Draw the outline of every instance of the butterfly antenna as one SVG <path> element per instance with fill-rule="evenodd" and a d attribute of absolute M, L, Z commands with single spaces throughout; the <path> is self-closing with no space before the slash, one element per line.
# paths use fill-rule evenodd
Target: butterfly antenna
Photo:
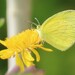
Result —
<path fill-rule="evenodd" d="M 40 24 L 40 23 L 38 19 L 36 18 L 35 19 L 37 22 L 39 26 Z"/>
<path fill-rule="evenodd" d="M 28 22 L 32 25 L 38 26 L 37 25 L 37 24 L 33 22 L 29 21 L 26 22 Z"/>

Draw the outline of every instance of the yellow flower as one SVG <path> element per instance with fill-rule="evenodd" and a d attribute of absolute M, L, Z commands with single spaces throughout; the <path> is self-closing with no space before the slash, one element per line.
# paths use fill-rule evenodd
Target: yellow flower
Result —
<path fill-rule="evenodd" d="M 37 63 L 40 59 L 40 56 L 36 49 L 36 48 L 40 48 L 46 51 L 53 51 L 50 49 L 44 48 L 42 44 L 42 40 L 39 35 L 39 34 L 36 29 L 29 30 L 29 29 L 25 31 L 24 31 L 21 33 L 10 38 L 5 40 L 5 41 L 0 40 L 0 43 L 7 47 L 7 49 L 1 50 L 0 53 L 0 58 L 3 59 L 7 59 L 13 56 L 16 57 L 16 64 L 20 67 L 21 71 L 24 71 L 24 66 L 29 67 L 33 65 L 34 65 L 33 62 L 35 60 L 32 56 L 31 53 L 33 52 L 34 53 L 36 57 L 36 59 Z"/>

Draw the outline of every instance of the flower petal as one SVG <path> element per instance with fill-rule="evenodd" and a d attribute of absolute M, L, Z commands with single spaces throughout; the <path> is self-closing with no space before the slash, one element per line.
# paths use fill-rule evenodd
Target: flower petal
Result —
<path fill-rule="evenodd" d="M 14 51 L 9 49 L 5 49 L 1 51 L 0 52 L 0 58 L 3 59 L 7 59 L 11 57 L 12 55 L 13 57 Z"/>
<path fill-rule="evenodd" d="M 24 52 L 24 57 L 29 61 L 34 61 L 34 58 L 32 56 L 30 51 L 26 50 L 24 50 L 23 54 Z"/>
<path fill-rule="evenodd" d="M 38 48 L 44 49 L 42 50 L 52 52 L 54 50 L 47 48 L 39 46 L 41 47 Z"/>
<path fill-rule="evenodd" d="M 19 55 L 16 53 L 15 58 L 16 56 L 16 65 L 20 67 L 20 71 L 23 72 L 24 70 L 24 65 Z"/>
<path fill-rule="evenodd" d="M 39 62 L 40 60 L 40 56 L 38 52 L 36 52 L 38 51 L 32 48 L 29 49 L 36 55 L 36 61 Z"/>
<path fill-rule="evenodd" d="M 5 41 L 0 40 L 0 43 L 4 45 L 5 47 L 6 45 Z"/>
<path fill-rule="evenodd" d="M 21 52 L 22 58 L 23 61 L 26 66 L 29 67 L 34 65 L 33 62 L 34 61 L 27 60 L 26 57 L 23 52 Z"/>

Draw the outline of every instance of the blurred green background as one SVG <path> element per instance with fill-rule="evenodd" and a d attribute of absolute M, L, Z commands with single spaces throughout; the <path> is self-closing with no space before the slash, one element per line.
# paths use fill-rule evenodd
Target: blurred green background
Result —
<path fill-rule="evenodd" d="M 0 0 L 0 18 L 6 18 L 6 0 Z M 0 59 L 0 75 L 4 75 L 5 71 L 6 73 L 7 67 L 7 61 L 5 59 L 4 61 Z M 4 39 L 5 38 L 7 34 L 6 29 L 6 24 L 4 22 L 4 26 L 0 28 L 0 39 Z M 3 49 L 4 49 L 3 45 L 2 47 L 0 43 L 0 50 Z"/>
<path fill-rule="evenodd" d="M 37 67 L 38 68 L 43 69 L 45 71 L 45 75 L 75 75 L 75 52 L 74 48 L 75 50 L 75 45 L 73 46 L 68 50 L 64 52 L 62 52 L 47 44 L 45 44 L 45 46 L 53 49 L 54 51 L 52 53 L 44 52 L 43 50 L 39 50 L 39 52 L 41 56 L 41 61 L 38 63 L 36 63 Z M 75 0 L 32 0 L 32 21 L 35 22 L 34 18 L 36 17 L 40 22 L 42 24 L 47 18 L 56 13 L 63 10 L 70 9 L 75 9 Z M 4 17 L 5 19 L 6 17 L 6 0 L 0 0 L 0 18 Z M 0 60 L 0 75 L 4 75 L 4 74 L 6 71 L 7 66 L 7 62 L 5 59 L 4 61 Z M 1 28 L 0 29 L 0 39 L 4 39 L 5 38 L 7 34 L 6 33 L 6 24 Z M 0 45 L 0 49 L 2 49 L 5 47 L 1 46 Z"/>

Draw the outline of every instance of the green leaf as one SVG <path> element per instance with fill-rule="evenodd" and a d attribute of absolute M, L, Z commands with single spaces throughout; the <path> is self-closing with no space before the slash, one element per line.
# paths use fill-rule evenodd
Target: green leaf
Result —
<path fill-rule="evenodd" d="M 1 18 L 0 21 L 0 27 L 2 27 L 4 23 L 5 19 L 4 21 L 4 18 Z"/>

